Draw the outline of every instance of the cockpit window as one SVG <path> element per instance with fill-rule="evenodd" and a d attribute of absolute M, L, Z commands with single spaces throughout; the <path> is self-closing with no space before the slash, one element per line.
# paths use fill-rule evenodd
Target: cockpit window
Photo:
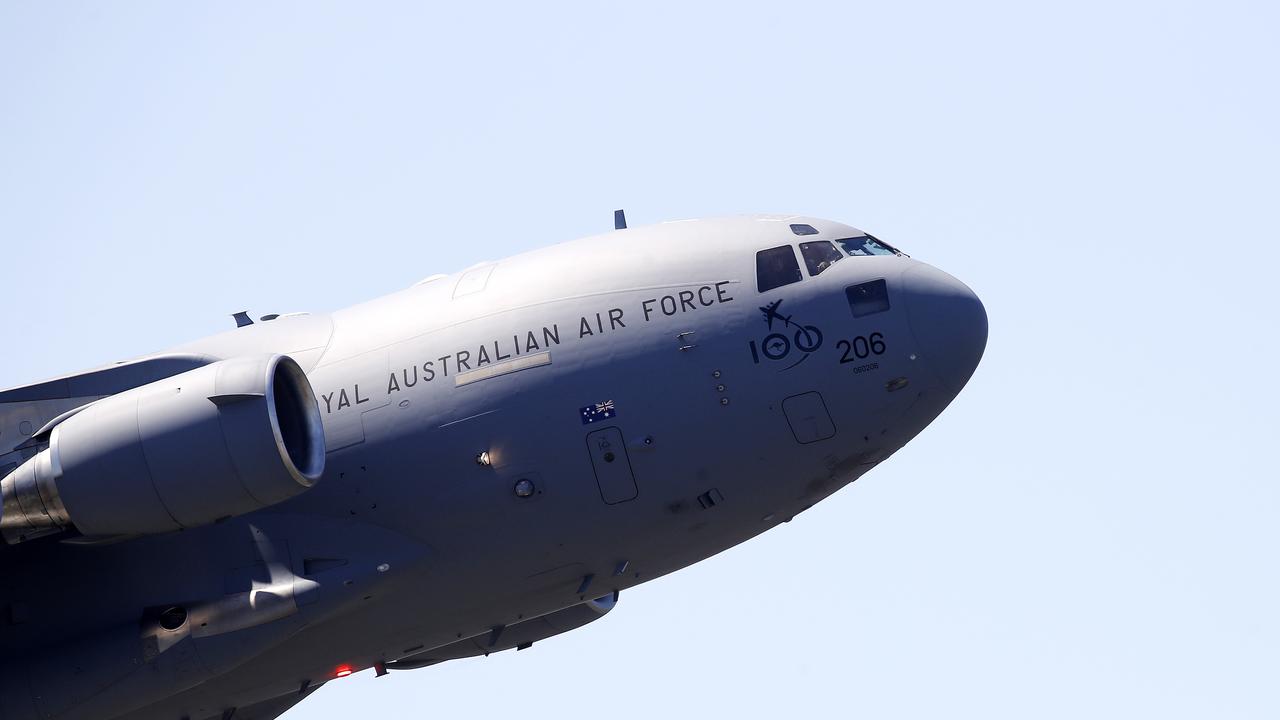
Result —
<path fill-rule="evenodd" d="M 836 241 L 850 256 L 890 255 L 900 255 L 899 251 L 869 234 L 864 236 L 842 239 Z"/>
<path fill-rule="evenodd" d="M 759 292 L 766 292 L 775 288 L 800 281 L 803 277 L 792 246 L 787 245 L 777 247 L 757 252 L 757 282 Z"/>
<path fill-rule="evenodd" d="M 800 243 L 800 249 L 810 276 L 814 278 L 830 266 L 844 257 L 831 242 L 826 241 Z"/>

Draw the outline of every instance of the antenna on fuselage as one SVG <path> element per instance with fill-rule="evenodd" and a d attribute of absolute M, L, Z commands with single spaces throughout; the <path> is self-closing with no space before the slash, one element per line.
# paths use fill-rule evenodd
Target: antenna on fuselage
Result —
<path fill-rule="evenodd" d="M 624 209 L 619 209 L 614 211 L 614 222 L 615 230 L 619 230 L 628 228 L 627 227 Z"/>

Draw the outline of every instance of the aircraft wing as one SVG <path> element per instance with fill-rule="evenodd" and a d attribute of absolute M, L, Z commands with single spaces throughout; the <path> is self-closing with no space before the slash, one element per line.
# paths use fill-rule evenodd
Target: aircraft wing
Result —
<path fill-rule="evenodd" d="M 63 414 L 102 398 L 200 367 L 214 361 L 213 357 L 191 354 L 152 356 L 0 391 L 0 477 L 4 477 L 39 449 L 22 446 L 48 422 Z"/>

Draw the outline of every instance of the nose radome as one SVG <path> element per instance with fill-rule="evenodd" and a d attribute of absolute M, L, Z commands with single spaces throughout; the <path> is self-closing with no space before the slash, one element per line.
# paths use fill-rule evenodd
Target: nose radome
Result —
<path fill-rule="evenodd" d="M 926 264 L 921 263 L 903 273 L 901 279 L 908 319 L 924 360 L 949 390 L 958 393 L 971 377 L 984 352 L 988 333 L 987 314 L 979 298 L 964 284 L 950 275 Z"/>

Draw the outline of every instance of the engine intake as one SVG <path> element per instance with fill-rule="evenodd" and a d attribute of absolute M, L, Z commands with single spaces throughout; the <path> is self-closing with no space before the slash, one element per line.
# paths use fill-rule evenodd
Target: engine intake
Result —
<path fill-rule="evenodd" d="M 53 427 L 46 447 L 0 481 L 0 533 L 11 545 L 73 526 L 86 536 L 155 534 L 199 526 L 273 505 L 307 490 L 322 476 L 325 459 L 324 433 L 316 399 L 306 375 L 292 358 L 283 355 L 262 355 L 224 360 L 97 401 Z"/>

